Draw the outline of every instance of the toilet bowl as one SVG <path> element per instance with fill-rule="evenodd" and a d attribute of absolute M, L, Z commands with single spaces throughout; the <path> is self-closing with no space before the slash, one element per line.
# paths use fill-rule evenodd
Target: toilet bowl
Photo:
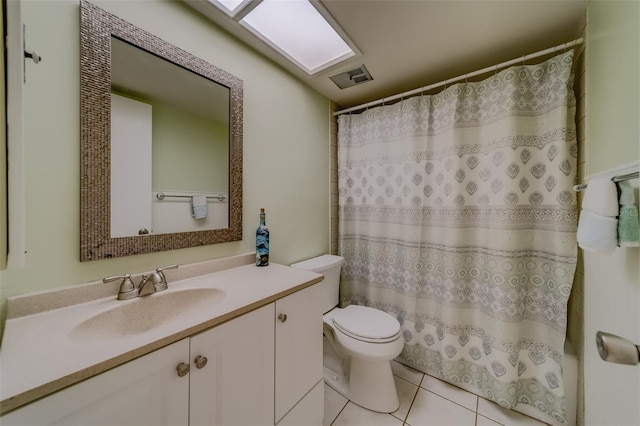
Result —
<path fill-rule="evenodd" d="M 344 308 L 335 307 L 339 301 L 339 285 L 340 269 L 345 260 L 340 256 L 325 255 L 291 265 L 296 268 L 314 271 L 325 275 L 325 279 L 320 285 L 324 286 L 324 302 L 323 329 L 324 339 L 323 349 L 324 379 L 328 385 L 351 401 L 363 407 L 378 412 L 389 413 L 399 409 L 399 400 L 391 368 L 390 362 L 401 353 L 404 345 L 397 319 L 385 312 L 373 308 L 356 305 L 350 305 Z"/>

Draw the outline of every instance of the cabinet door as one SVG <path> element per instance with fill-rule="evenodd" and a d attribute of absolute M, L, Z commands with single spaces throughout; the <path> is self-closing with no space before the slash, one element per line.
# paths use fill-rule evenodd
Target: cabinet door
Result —
<path fill-rule="evenodd" d="M 191 338 L 190 411 L 190 425 L 272 425 L 274 417 L 274 304 L 270 304 Z M 207 363 L 201 368 L 197 367 L 195 360 L 199 356 L 207 357 Z"/>
<path fill-rule="evenodd" d="M 189 348 L 188 338 L 171 345 L 65 389 L 5 415 L 0 420 L 2 426 L 17 425 L 79 425 L 83 426 L 94 425 L 134 425 L 138 426 L 179 425 L 188 425 L 189 376 L 179 377 L 175 368 L 181 362 L 188 362 Z"/>
<path fill-rule="evenodd" d="M 314 285 L 276 301 L 276 374 L 275 383 L 276 389 L 275 417 L 276 424 L 322 377 L 322 299 L 322 285 Z"/>

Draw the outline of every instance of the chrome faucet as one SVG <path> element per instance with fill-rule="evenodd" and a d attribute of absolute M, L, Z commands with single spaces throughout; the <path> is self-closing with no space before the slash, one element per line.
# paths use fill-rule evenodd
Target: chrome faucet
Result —
<path fill-rule="evenodd" d="M 168 283 L 165 275 L 163 271 L 169 269 L 177 269 L 179 265 L 174 264 L 170 265 L 156 268 L 155 272 L 150 274 L 150 278 L 153 284 L 156 291 L 162 291 L 168 289 Z"/>
<path fill-rule="evenodd" d="M 151 272 L 150 274 L 146 274 L 142 275 L 141 281 L 139 285 L 139 295 L 140 297 L 166 290 L 168 288 L 168 284 L 166 278 L 163 271 L 169 269 L 174 269 L 179 268 L 177 264 L 170 265 L 156 268 L 155 272 Z"/>
<path fill-rule="evenodd" d="M 139 285 L 139 297 L 147 296 L 156 292 L 155 286 L 153 284 L 153 280 L 148 278 L 150 278 L 149 274 L 143 274 L 141 278 L 141 281 Z"/>
<path fill-rule="evenodd" d="M 174 269 L 179 268 L 177 264 L 156 268 L 155 272 L 151 272 L 150 274 L 142 274 L 140 285 L 136 288 L 131 279 L 131 274 L 126 274 L 118 276 L 107 277 L 102 280 L 106 283 L 121 279 L 123 280 L 117 297 L 118 300 L 126 300 L 138 297 L 146 296 L 157 292 L 166 290 L 169 287 L 163 271 L 169 269 Z"/>

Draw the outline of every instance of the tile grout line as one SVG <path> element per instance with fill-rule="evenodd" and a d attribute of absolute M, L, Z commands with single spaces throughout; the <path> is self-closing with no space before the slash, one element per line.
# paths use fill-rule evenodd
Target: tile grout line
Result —
<path fill-rule="evenodd" d="M 476 396 L 475 420 L 475 426 L 478 426 L 478 419 L 479 415 L 478 411 L 479 405 L 479 399 L 477 395 Z"/>
<path fill-rule="evenodd" d="M 477 417 L 482 417 L 490 420 L 501 426 L 505 426 L 505 425 L 497 420 L 494 419 L 485 415 L 483 415 L 479 413 L 477 413 Z"/>
<path fill-rule="evenodd" d="M 404 419 L 403 421 L 403 425 L 407 424 L 407 421 L 412 408 L 418 393 L 420 389 L 420 386 L 418 386 L 411 402 L 411 404 L 410 404 Z"/>
<path fill-rule="evenodd" d="M 392 375 L 417 387 L 416 391 L 413 397 L 406 414 L 403 420 L 391 413 L 389 413 L 392 417 L 403 422 L 403 425 L 408 426 L 412 426 L 407 421 L 416 399 L 419 390 L 421 389 L 444 399 L 455 404 L 460 407 L 474 413 L 475 417 L 474 426 L 478 426 L 479 417 L 482 417 L 492 421 L 501 426 L 505 426 L 503 423 L 491 417 L 479 413 L 479 404 L 480 396 L 451 384 L 450 385 L 462 391 L 470 394 L 476 397 L 475 411 L 445 396 L 424 387 L 422 385 L 425 381 L 425 379 L 428 374 L 417 371 L 422 375 L 418 384 L 408 379 L 395 374 Z M 346 402 L 332 421 L 328 426 L 333 426 L 348 405 L 351 401 L 347 399 Z M 445 382 L 434 376 L 429 375 L 429 376 L 446 384 L 450 383 Z"/>
<path fill-rule="evenodd" d="M 417 393 L 420 387 L 420 385 L 415 383 L 396 374 L 393 374 L 394 377 L 399 379 L 405 381 L 410 384 L 416 386 L 416 391 L 410 404 L 406 414 L 403 419 L 401 419 L 397 416 L 392 413 L 388 413 L 392 416 L 401 421 L 405 424 L 414 401 L 417 395 Z M 419 383 L 421 383 L 424 377 L 424 373 L 421 373 L 422 377 Z"/>
<path fill-rule="evenodd" d="M 418 390 L 422 389 L 433 394 L 438 396 L 459 406 L 474 413 L 477 421 L 479 403 L 479 399 L 478 395 L 477 395 L 451 384 L 450 385 L 464 392 L 468 393 L 472 395 L 476 398 L 475 411 L 469 408 L 464 406 L 459 403 L 436 392 L 430 390 L 422 386 L 422 384 L 425 380 L 425 377 L 429 374 L 420 372 L 423 375 L 418 386 Z M 405 416 L 404 424 L 408 418 L 410 411 L 417 396 L 417 391 Z M 447 382 L 445 382 L 434 376 L 429 375 L 429 376 L 446 384 L 450 384 Z M 412 382 L 394 374 L 394 376 L 409 382 L 412 383 Z"/>
<path fill-rule="evenodd" d="M 438 393 L 425 388 L 421 388 L 424 390 L 438 396 L 463 408 L 467 410 L 472 412 L 477 413 L 477 411 L 473 411 L 473 410 L 469 408 L 464 406 L 457 402 L 442 395 L 438 394 Z"/>
<path fill-rule="evenodd" d="M 487 416 L 483 415 L 478 412 L 479 408 L 479 401 L 481 397 L 473 393 L 454 385 L 444 381 L 435 376 L 430 375 L 419 371 L 414 369 L 423 375 L 418 386 L 419 389 L 422 389 L 438 396 L 457 405 L 470 411 L 474 412 L 476 420 L 474 424 L 477 425 L 478 415 L 493 421 L 503 426 L 505 426 L 497 420 Z M 464 406 L 457 402 L 434 391 L 432 391 L 422 386 L 423 381 L 424 382 L 427 375 L 437 380 L 454 387 L 459 390 L 466 392 L 472 395 L 476 398 L 475 411 L 469 408 Z M 409 414 L 415 400 L 417 396 L 417 391 L 413 399 L 406 417 L 407 419 Z M 394 374 L 395 376 L 407 381 L 412 382 Z M 411 367 L 407 366 L 409 368 L 413 368 Z M 406 418 L 405 421 L 406 424 Z"/>
<path fill-rule="evenodd" d="M 411 425 L 407 423 L 408 418 L 418 393 L 421 388 L 421 385 L 424 380 L 426 373 L 422 373 L 422 377 L 417 385 L 416 391 L 407 411 L 407 413 L 404 420 L 403 421 L 403 426 L 406 425 L 412 426 Z"/>
<path fill-rule="evenodd" d="M 340 415 L 344 410 L 349 403 L 351 401 L 347 399 L 346 403 L 343 406 L 336 416 L 334 418 L 330 424 L 329 426 L 333 426 L 333 425 Z"/>
<path fill-rule="evenodd" d="M 506 426 L 496 419 L 479 413 L 479 401 L 481 397 L 473 393 L 454 385 L 450 384 L 452 386 L 462 391 L 470 394 L 476 397 L 475 411 L 445 396 L 421 386 L 425 381 L 425 379 L 428 374 L 415 370 L 422 375 L 418 384 L 408 379 L 395 374 L 392 375 L 417 387 L 404 419 L 401 419 L 392 413 L 389 413 L 392 417 L 403 422 L 403 425 L 412 426 L 407 421 L 420 389 L 431 393 L 475 414 L 474 426 L 478 426 L 479 417 L 483 417 L 496 423 L 502 426 Z M 346 402 L 328 426 L 333 426 L 348 405 L 351 401 L 347 398 Z M 450 383 L 445 382 L 434 376 L 429 375 L 429 376 L 446 384 Z"/>

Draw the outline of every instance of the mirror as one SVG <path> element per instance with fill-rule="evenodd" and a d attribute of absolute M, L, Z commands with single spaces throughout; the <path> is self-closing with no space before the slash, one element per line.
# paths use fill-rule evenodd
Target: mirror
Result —
<path fill-rule="evenodd" d="M 240 240 L 242 236 L 242 81 L 206 62 L 85 1 L 81 2 L 81 261 L 103 259 Z"/>
<path fill-rule="evenodd" d="M 141 235 L 151 233 L 158 234 L 228 228 L 228 188 L 229 88 L 176 65 L 111 36 L 111 232 L 111 238 Z M 196 220 L 192 214 L 193 196 L 205 196 L 203 212 Z"/>

